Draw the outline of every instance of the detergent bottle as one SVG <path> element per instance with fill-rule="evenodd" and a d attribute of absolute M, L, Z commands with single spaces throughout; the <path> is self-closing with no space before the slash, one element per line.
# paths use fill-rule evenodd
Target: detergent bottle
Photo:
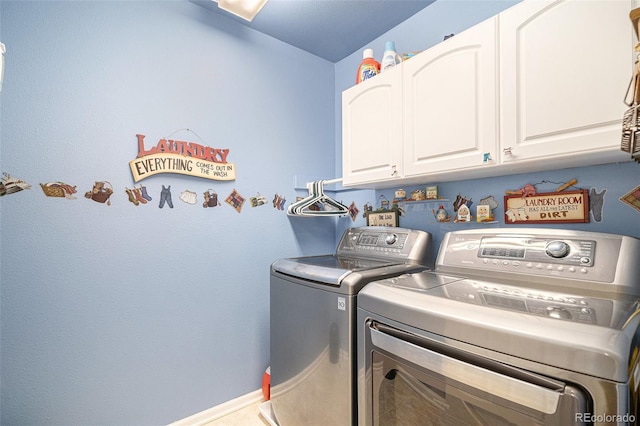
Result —
<path fill-rule="evenodd" d="M 380 72 L 380 63 L 374 59 L 373 54 L 373 49 L 368 48 L 363 51 L 363 59 L 358 69 L 356 80 L 356 84 L 361 82 L 376 75 Z"/>
<path fill-rule="evenodd" d="M 401 58 L 397 53 L 395 47 L 395 41 L 387 41 L 385 45 L 385 49 L 382 60 L 381 65 L 381 71 L 387 70 L 392 67 L 401 62 Z"/>

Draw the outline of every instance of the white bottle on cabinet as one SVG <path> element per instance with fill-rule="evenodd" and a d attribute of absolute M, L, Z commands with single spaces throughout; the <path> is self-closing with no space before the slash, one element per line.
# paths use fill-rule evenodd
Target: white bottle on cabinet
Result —
<path fill-rule="evenodd" d="M 394 41 L 387 41 L 385 45 L 385 49 L 383 55 L 381 63 L 381 71 L 385 70 L 392 67 L 401 62 L 401 58 L 396 51 Z"/>

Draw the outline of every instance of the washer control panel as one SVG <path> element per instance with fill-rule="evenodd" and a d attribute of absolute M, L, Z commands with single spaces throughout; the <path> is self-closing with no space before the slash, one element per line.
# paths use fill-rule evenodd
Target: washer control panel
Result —
<path fill-rule="evenodd" d="M 382 227 L 363 227 L 359 228 L 352 228 L 345 231 L 336 251 L 338 255 L 373 257 L 394 260 L 392 259 L 426 261 L 431 255 L 431 235 L 423 231 L 402 228 Z"/>
<path fill-rule="evenodd" d="M 352 236 L 355 241 L 355 245 L 362 248 L 371 247 L 391 248 L 401 250 L 405 244 L 408 234 L 406 233 L 394 233 L 366 232 L 362 232 Z"/>

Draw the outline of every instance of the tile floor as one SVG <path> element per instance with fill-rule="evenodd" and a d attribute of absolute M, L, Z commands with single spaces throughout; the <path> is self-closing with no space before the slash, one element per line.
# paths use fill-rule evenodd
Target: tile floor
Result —
<path fill-rule="evenodd" d="M 269 423 L 259 414 L 259 404 L 253 404 L 240 410 L 236 411 L 221 418 L 208 423 L 203 426 L 269 426 Z"/>

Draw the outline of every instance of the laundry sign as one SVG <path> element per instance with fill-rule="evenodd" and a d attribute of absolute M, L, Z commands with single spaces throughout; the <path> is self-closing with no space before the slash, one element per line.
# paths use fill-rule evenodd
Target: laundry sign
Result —
<path fill-rule="evenodd" d="M 504 197 L 505 209 L 505 223 L 509 224 L 536 223 L 584 223 L 589 222 L 589 204 L 588 191 L 583 190 L 558 192 L 540 193 L 531 196 L 513 195 L 508 195 Z"/>
<path fill-rule="evenodd" d="M 192 142 L 161 138 L 155 146 L 146 149 L 144 141 L 145 135 L 137 134 L 138 152 L 137 158 L 129 162 L 130 168 L 135 182 L 160 173 L 173 173 L 193 176 L 207 179 L 228 181 L 236 179 L 235 165 L 227 161 L 229 149 L 213 148 Z"/>

